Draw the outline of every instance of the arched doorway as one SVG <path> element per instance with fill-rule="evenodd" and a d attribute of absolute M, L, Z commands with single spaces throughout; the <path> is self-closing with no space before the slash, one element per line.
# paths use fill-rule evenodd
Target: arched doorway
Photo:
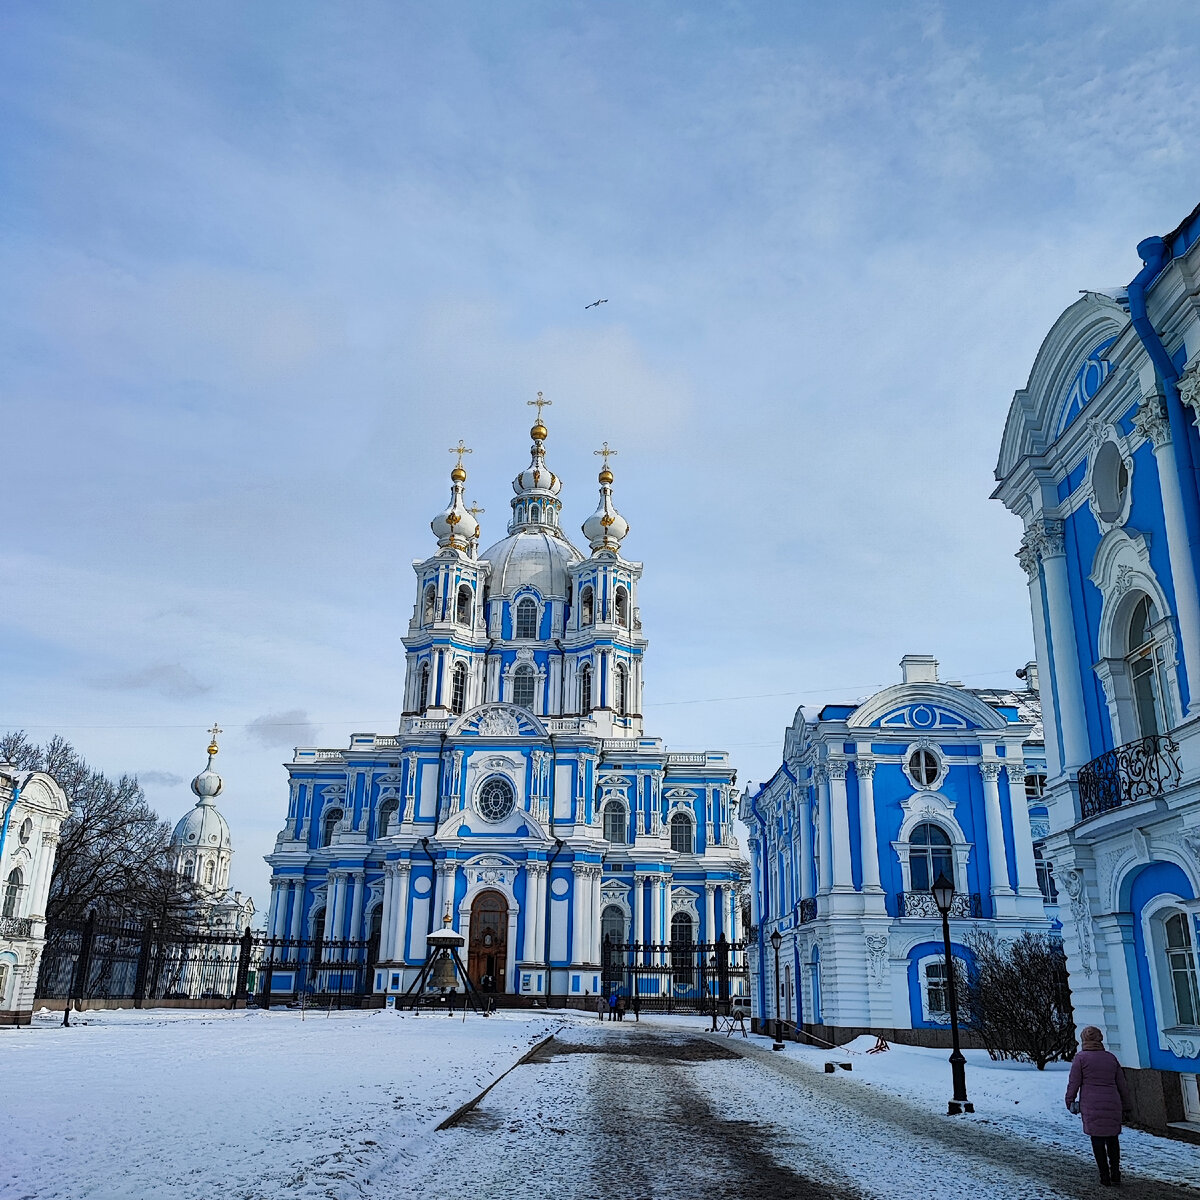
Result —
<path fill-rule="evenodd" d="M 505 992 L 507 988 L 506 972 L 508 919 L 508 902 L 504 895 L 494 890 L 485 890 L 478 894 L 471 905 L 470 918 L 470 942 L 468 950 L 468 973 L 475 986 L 486 992 Z"/>

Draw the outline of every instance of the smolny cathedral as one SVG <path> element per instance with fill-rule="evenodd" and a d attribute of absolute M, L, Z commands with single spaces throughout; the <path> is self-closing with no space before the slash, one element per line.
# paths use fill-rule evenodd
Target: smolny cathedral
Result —
<path fill-rule="evenodd" d="M 449 925 L 465 936 L 467 970 L 477 986 L 530 999 L 580 1001 L 601 991 L 602 941 L 656 945 L 738 940 L 742 932 L 735 884 L 746 870 L 733 832 L 735 775 L 725 752 L 672 753 L 642 729 L 643 663 L 647 645 L 637 600 L 642 565 L 622 556 L 629 525 L 613 506 L 613 476 L 604 447 L 597 508 L 581 527 L 589 552 L 577 549 L 562 528 L 562 479 L 546 464 L 546 431 L 539 394 L 529 465 L 515 477 L 507 535 L 480 553 L 479 509 L 464 505 L 463 444 L 451 474 L 450 504 L 430 523 L 438 544 L 431 556 L 414 562 L 416 599 L 407 635 L 402 719 L 398 734 L 354 734 L 345 749 L 298 748 L 290 765 L 288 817 L 268 861 L 273 871 L 266 933 L 276 938 L 370 942 L 376 993 L 400 993 L 417 979 L 430 931 Z M 288 989 L 287 973 L 279 972 L 272 990 Z"/>

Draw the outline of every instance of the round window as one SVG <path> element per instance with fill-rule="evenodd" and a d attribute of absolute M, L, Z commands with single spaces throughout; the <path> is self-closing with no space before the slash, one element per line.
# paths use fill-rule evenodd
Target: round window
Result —
<path fill-rule="evenodd" d="M 19 832 L 19 840 L 22 845 L 27 845 L 31 838 L 33 826 L 30 818 L 26 818 L 21 824 Z"/>
<path fill-rule="evenodd" d="M 505 778 L 497 776 L 489 779 L 482 785 L 477 797 L 476 807 L 483 818 L 491 822 L 499 822 L 508 817 L 514 810 L 516 799 L 513 785 Z"/>
<path fill-rule="evenodd" d="M 1097 452 L 1092 473 L 1092 484 L 1097 514 L 1102 521 L 1111 524 L 1120 520 L 1124 508 L 1129 485 L 1129 472 L 1117 446 L 1112 442 L 1106 442 Z"/>
<path fill-rule="evenodd" d="M 921 748 L 913 752 L 908 763 L 909 771 L 914 781 L 921 787 L 929 787 L 936 781 L 940 768 L 937 758 L 930 750 Z"/>

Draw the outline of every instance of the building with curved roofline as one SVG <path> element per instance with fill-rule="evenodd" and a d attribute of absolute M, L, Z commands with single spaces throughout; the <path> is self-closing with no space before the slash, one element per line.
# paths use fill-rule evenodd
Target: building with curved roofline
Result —
<path fill-rule="evenodd" d="M 580 1003 L 604 990 L 636 990 L 647 1004 L 697 1000 L 695 973 L 673 975 L 666 947 L 741 939 L 736 888 L 746 869 L 733 832 L 736 775 L 725 752 L 672 753 L 642 729 L 643 659 L 647 648 L 637 597 L 643 565 L 622 556 L 629 525 L 616 510 L 607 444 L 595 512 L 582 524 L 590 553 L 577 549 L 561 526 L 563 481 L 548 465 L 540 393 L 528 465 L 515 476 L 506 535 L 480 554 L 479 509 L 464 504 L 466 445 L 456 447 L 449 502 L 430 524 L 438 545 L 432 556 L 414 561 L 416 601 L 404 640 L 406 665 L 396 734 L 355 734 L 345 750 L 299 748 L 288 766 L 290 789 L 287 821 L 270 856 L 273 885 L 267 932 L 277 939 L 326 945 L 366 942 L 377 993 L 407 990 L 426 958 L 426 935 L 447 922 L 466 936 L 467 968 L 476 985 L 506 996 Z M 605 969 L 606 944 L 657 946 L 641 956 L 647 975 L 636 983 Z M 297 971 L 275 970 L 272 991 L 287 995 L 308 986 Z"/>

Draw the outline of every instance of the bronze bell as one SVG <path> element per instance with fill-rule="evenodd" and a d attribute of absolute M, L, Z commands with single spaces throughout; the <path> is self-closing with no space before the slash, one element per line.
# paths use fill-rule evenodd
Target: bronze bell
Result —
<path fill-rule="evenodd" d="M 454 962 L 448 953 L 444 953 L 439 956 L 434 965 L 431 980 L 431 986 L 437 988 L 454 988 L 457 982 Z"/>

